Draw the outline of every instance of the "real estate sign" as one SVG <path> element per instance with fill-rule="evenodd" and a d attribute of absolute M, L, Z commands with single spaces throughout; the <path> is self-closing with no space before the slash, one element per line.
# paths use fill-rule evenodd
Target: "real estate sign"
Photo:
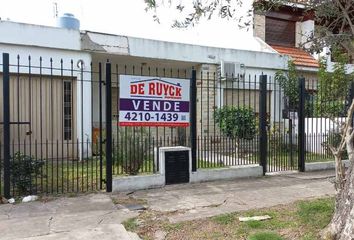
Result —
<path fill-rule="evenodd" d="M 186 79 L 151 77 L 124 75 L 120 75 L 120 87 L 119 110 L 119 126 L 157 126 L 180 127 L 185 127 L 189 126 L 189 111 L 190 107 L 189 102 L 190 80 Z"/>

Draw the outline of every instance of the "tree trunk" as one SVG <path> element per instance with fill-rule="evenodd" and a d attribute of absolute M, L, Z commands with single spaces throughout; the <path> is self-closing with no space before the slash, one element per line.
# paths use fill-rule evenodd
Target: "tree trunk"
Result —
<path fill-rule="evenodd" d="M 341 188 L 337 188 L 336 201 L 335 208 L 335 212 L 331 222 L 328 226 L 323 235 L 324 239 L 346 240 L 350 240 L 354 239 L 354 147 L 352 139 L 347 139 L 347 149 L 349 157 L 350 163 L 345 175 L 347 177 L 343 181 L 343 185 Z"/>
<path fill-rule="evenodd" d="M 345 169 L 342 162 L 342 155 L 341 151 L 337 151 L 339 152 L 333 153 L 335 158 L 335 167 L 336 171 L 335 172 L 336 176 L 335 187 L 337 191 L 343 188 L 344 187 L 345 177 Z"/>

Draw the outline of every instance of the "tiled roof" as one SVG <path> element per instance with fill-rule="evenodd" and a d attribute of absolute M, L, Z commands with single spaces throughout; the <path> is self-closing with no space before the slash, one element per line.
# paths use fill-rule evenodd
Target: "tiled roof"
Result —
<path fill-rule="evenodd" d="M 281 54 L 290 56 L 296 66 L 313 67 L 314 67 L 318 68 L 319 66 L 318 62 L 315 58 L 305 51 L 299 48 L 291 47 L 280 46 L 276 46 L 272 45 L 271 47 L 279 53 Z"/>

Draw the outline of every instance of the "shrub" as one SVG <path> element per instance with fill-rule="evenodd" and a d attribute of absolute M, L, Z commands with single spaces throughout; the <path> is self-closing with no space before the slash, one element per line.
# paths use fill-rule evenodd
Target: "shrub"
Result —
<path fill-rule="evenodd" d="M 40 170 L 44 164 L 44 160 L 39 160 L 27 155 L 20 153 L 22 152 L 17 152 L 12 158 L 10 165 L 10 180 L 12 184 L 16 187 L 20 194 L 32 194 L 33 187 L 36 178 L 40 176 Z"/>
<path fill-rule="evenodd" d="M 149 155 L 151 148 L 148 143 L 150 142 L 147 137 L 145 132 L 140 131 L 129 127 L 124 130 L 120 130 L 120 139 L 118 143 L 121 146 L 119 152 L 115 151 L 114 150 L 114 154 L 116 154 L 115 159 L 117 159 L 126 174 L 133 175 L 137 175 L 141 167 L 143 166 L 144 162 L 148 160 Z"/>
<path fill-rule="evenodd" d="M 257 127 L 255 114 L 252 108 L 244 107 L 227 106 L 223 106 L 215 111 L 214 115 L 215 121 L 219 126 L 222 133 L 231 138 L 236 139 L 241 139 L 252 140 L 255 136 L 257 132 Z"/>

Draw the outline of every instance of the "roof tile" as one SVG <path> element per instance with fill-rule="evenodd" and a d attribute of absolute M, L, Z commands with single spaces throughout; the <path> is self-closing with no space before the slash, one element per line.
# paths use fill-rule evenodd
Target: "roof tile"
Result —
<path fill-rule="evenodd" d="M 279 53 L 281 54 L 290 56 L 296 66 L 313 67 L 314 67 L 318 68 L 319 66 L 318 62 L 315 58 L 305 51 L 299 48 L 291 47 L 279 46 L 271 45 L 271 47 Z"/>

